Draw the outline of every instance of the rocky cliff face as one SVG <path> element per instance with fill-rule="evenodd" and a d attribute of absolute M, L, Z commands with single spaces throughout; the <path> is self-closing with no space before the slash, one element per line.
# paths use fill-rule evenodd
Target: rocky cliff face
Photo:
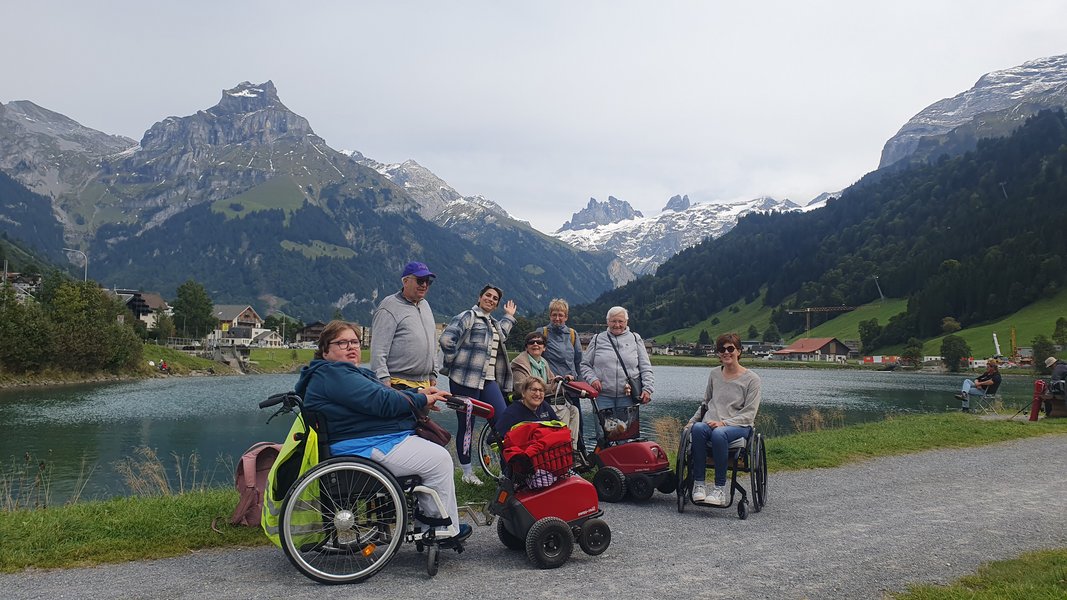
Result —
<path fill-rule="evenodd" d="M 1030 61 L 1016 67 L 983 75 L 972 88 L 953 97 L 941 100 L 924 109 L 905 124 L 884 146 L 879 167 L 883 168 L 905 159 L 930 160 L 944 153 L 955 155 L 972 149 L 979 138 L 1005 136 L 1023 123 L 1026 118 L 1042 109 L 1067 107 L 1067 54 Z"/>
<path fill-rule="evenodd" d="M 136 141 L 125 137 L 110 135 L 88 128 L 61 114 L 48 110 L 28 101 L 15 101 L 5 105 L 0 104 L 0 169 L 37 194 L 56 200 L 77 194 L 97 176 L 100 162 L 134 151 L 137 146 Z M 79 214 L 69 214 L 61 202 L 56 202 L 52 208 L 57 219 L 67 228 L 75 228 Z"/>

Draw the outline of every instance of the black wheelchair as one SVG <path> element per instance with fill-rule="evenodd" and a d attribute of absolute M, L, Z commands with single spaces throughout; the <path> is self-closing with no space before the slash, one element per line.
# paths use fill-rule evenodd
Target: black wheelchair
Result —
<path fill-rule="evenodd" d="M 300 395 L 290 392 L 274 395 L 259 404 L 261 408 L 282 404 L 275 414 L 300 412 L 290 435 L 309 435 L 313 429 L 317 436 L 320 461 L 298 478 L 285 495 L 279 519 L 279 535 L 285 556 L 306 577 L 324 584 L 359 583 L 382 570 L 398 552 L 403 542 L 414 543 L 418 552 L 426 552 L 426 569 L 430 576 L 437 575 L 440 549 L 464 550 L 463 543 L 450 537 L 438 539 L 435 527 L 448 527 L 448 532 L 455 535 L 460 524 L 452 524 L 449 517 L 432 517 L 421 512 L 417 500 L 417 494 L 423 494 L 436 502 L 440 515 L 447 515 L 447 511 L 436 491 L 423 485 L 419 476 L 396 477 L 387 469 L 375 461 L 355 456 L 330 457 L 326 422 L 318 415 L 304 411 Z M 419 527 L 415 520 L 425 525 L 425 529 Z"/>
<path fill-rule="evenodd" d="M 729 445 L 728 468 L 730 476 L 730 489 L 729 502 L 722 506 L 692 501 L 692 492 L 696 465 L 692 465 L 691 426 L 686 426 L 682 433 L 676 459 L 677 489 L 677 509 L 679 513 L 684 512 L 686 505 L 690 503 L 700 507 L 719 508 L 730 508 L 734 503 L 735 493 L 740 493 L 740 499 L 737 504 L 737 511 L 739 519 L 746 519 L 749 513 L 748 504 L 750 500 L 753 512 L 760 512 L 765 505 L 767 496 L 767 477 L 766 454 L 763 436 L 753 428 L 748 437 L 735 440 Z M 751 499 L 749 499 L 748 492 L 738 481 L 738 473 L 750 475 Z M 714 461 L 709 451 L 704 469 L 714 469 Z"/>

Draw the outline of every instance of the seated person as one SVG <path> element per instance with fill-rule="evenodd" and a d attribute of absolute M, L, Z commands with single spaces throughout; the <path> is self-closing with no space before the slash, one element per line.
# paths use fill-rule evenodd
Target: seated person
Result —
<path fill-rule="evenodd" d="M 546 346 L 546 340 L 542 331 L 535 331 L 528 334 L 525 339 L 525 351 L 516 356 L 511 362 L 515 391 L 513 402 L 522 397 L 522 387 L 527 380 L 532 377 L 539 379 L 547 385 L 558 381 L 547 361 L 543 356 Z M 558 419 L 566 423 L 571 432 L 572 438 L 572 450 L 577 450 L 580 419 L 580 410 L 569 402 L 561 395 L 557 397 L 553 396 L 549 401 Z M 550 392 L 546 386 L 546 395 Z M 501 435 L 507 430 L 500 430 Z M 573 379 L 567 375 L 566 380 Z"/>
<path fill-rule="evenodd" d="M 295 390 L 303 397 L 305 409 L 322 414 L 328 424 L 330 450 L 333 455 L 354 455 L 375 460 L 398 477 L 418 475 L 426 486 L 436 491 L 448 514 L 442 515 L 433 499 L 421 494 L 418 500 L 422 512 L 429 516 L 451 518 L 456 539 L 463 540 L 471 534 L 471 526 L 459 522 L 452 458 L 448 449 L 413 434 L 416 423 L 414 411 L 445 400 L 448 394 L 433 387 L 418 392 L 414 390 L 397 391 L 382 383 L 372 371 L 358 367 L 361 356 L 360 340 L 353 325 L 334 319 L 322 330 L 314 359 L 302 370 Z M 448 529 L 440 528 L 440 537 L 449 536 Z"/>
<path fill-rule="evenodd" d="M 1051 373 L 1050 380 L 1051 384 L 1050 389 L 1053 393 L 1064 394 L 1065 388 L 1064 381 L 1067 380 L 1067 362 L 1057 359 L 1053 355 L 1046 359 L 1044 364 L 1046 368 L 1051 368 Z"/>
<path fill-rule="evenodd" d="M 571 451 L 566 448 L 572 437 L 568 427 L 557 419 L 552 406 L 544 402 L 545 386 L 538 377 L 530 377 L 523 383 L 521 399 L 511 404 L 497 422 L 504 441 L 503 459 L 509 474 L 520 475 L 521 482 L 533 488 L 547 487 L 556 481 L 556 477 L 572 465 Z M 557 451 L 545 452 L 550 448 L 558 448 L 562 444 L 565 454 L 559 455 Z"/>
<path fill-rule="evenodd" d="M 962 400 L 961 410 L 965 411 L 969 411 L 969 401 L 972 396 L 977 396 L 992 395 L 996 393 L 1001 383 L 1002 378 L 998 368 L 998 362 L 994 359 L 990 359 L 987 363 L 986 371 L 975 380 L 966 379 L 962 385 L 962 390 L 955 396 Z"/>
<path fill-rule="evenodd" d="M 552 406 L 545 402 L 545 385 L 538 377 L 529 377 L 524 381 L 520 390 L 522 397 L 507 407 L 497 421 L 497 430 L 501 437 L 506 437 L 511 428 L 520 423 L 531 421 L 556 421 L 558 417 Z"/>
<path fill-rule="evenodd" d="M 726 487 L 730 443 L 739 438 L 747 438 L 751 433 L 761 399 L 761 381 L 759 376 L 739 363 L 741 348 L 740 338 L 735 332 L 718 336 L 716 343 L 716 351 L 722 364 L 711 371 L 703 400 L 686 427 L 691 427 L 692 443 L 693 485 L 692 498 L 694 502 L 705 502 L 717 506 L 725 506 L 729 503 Z M 710 493 L 706 491 L 704 466 L 709 448 L 713 457 L 715 468 L 715 484 Z"/>

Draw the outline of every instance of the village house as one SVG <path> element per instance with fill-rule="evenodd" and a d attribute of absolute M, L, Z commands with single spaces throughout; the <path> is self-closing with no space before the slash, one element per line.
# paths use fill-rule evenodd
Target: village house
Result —
<path fill-rule="evenodd" d="M 802 338 L 780 350 L 773 352 L 772 356 L 778 360 L 840 362 L 845 362 L 849 354 L 849 347 L 837 338 Z"/>
<path fill-rule="evenodd" d="M 218 322 L 216 329 L 207 337 L 209 346 L 253 346 L 258 337 L 260 344 L 269 347 L 281 347 L 281 337 L 271 330 L 263 328 L 263 320 L 251 305 L 214 305 L 213 314 Z M 262 336 L 266 333 L 274 333 L 274 336 Z"/>
<path fill-rule="evenodd" d="M 171 310 L 169 306 L 159 293 L 128 289 L 116 289 L 109 291 L 119 299 L 134 316 L 134 318 L 144 323 L 148 329 L 155 328 L 157 318 L 160 313 L 171 314 Z"/>

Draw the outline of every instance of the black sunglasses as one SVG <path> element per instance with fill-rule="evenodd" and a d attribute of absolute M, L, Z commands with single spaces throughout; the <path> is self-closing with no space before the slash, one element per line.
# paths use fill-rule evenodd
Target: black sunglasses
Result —
<path fill-rule="evenodd" d="M 538 340 L 534 339 L 536 340 L 531 340 L 526 343 L 527 346 L 534 345 L 545 345 L 545 341 L 543 340 Z"/>
<path fill-rule="evenodd" d="M 415 282 L 419 285 L 426 285 L 428 286 L 433 284 L 433 278 L 427 276 L 425 277 L 416 277 Z"/>
<path fill-rule="evenodd" d="M 734 346 L 731 345 L 716 349 L 717 353 L 726 354 L 730 354 L 736 351 L 738 349 Z"/>

